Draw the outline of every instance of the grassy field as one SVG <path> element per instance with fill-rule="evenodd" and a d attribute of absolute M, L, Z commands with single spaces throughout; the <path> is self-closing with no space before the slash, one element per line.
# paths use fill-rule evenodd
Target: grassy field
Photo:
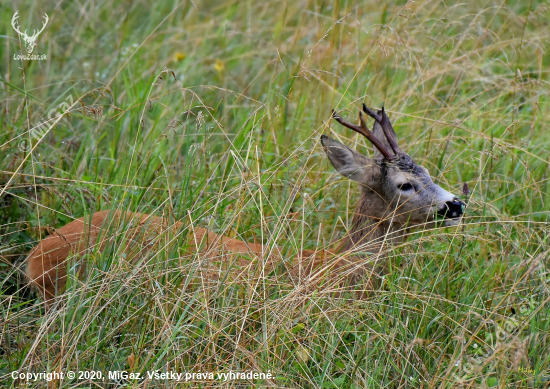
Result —
<path fill-rule="evenodd" d="M 460 2 L 426 1 L 203 1 L 145 2 L 141 1 L 31 2 L 0 3 L 0 178 L 2 198 L 0 212 L 0 387 L 47 387 L 47 381 L 12 380 L 11 372 L 139 371 L 146 379 L 52 380 L 49 387 L 192 387 L 383 388 L 545 388 L 550 381 L 549 299 L 550 103 L 550 6 L 542 1 L 490 0 Z M 333 107 L 353 118 L 362 101 L 373 107 L 386 106 L 405 150 L 430 171 L 436 183 L 459 195 L 465 182 L 469 187 L 466 215 L 458 227 L 418 232 L 404 243 L 388 249 L 389 270 L 378 290 L 362 301 L 351 294 L 334 295 L 331 285 L 305 291 L 285 280 L 284 274 L 269 274 L 240 284 L 223 277 L 215 285 L 179 287 L 189 274 L 199 275 L 200 256 L 181 256 L 182 238 L 164 237 L 169 244 L 136 267 L 129 266 L 115 246 L 103 253 L 90 252 L 86 277 L 77 279 L 77 262 L 71 268 L 71 279 L 60 310 L 47 314 L 35 291 L 26 288 L 23 273 L 25 256 L 41 237 L 70 221 L 99 210 L 117 208 L 154 214 L 246 240 L 282 246 L 291 253 L 300 248 L 331 247 L 349 228 L 360 188 L 336 174 L 319 144 L 319 136 L 325 133 L 366 154 L 373 150 L 366 140 L 330 122 Z M 46 54 L 47 60 L 20 61 L 13 58 L 24 49 L 10 21 L 17 9 L 22 29 L 39 28 L 44 12 L 50 19 L 37 41 L 35 53 Z M 188 373 L 271 372 L 273 379 L 229 379 L 147 380 L 146 372 L 156 370 Z"/>

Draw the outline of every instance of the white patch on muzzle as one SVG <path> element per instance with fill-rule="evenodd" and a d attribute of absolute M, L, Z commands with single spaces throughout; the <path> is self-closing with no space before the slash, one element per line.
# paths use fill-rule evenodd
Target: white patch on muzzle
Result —
<path fill-rule="evenodd" d="M 445 211 L 447 202 L 451 202 L 458 199 L 458 197 L 438 186 L 438 191 L 437 198 L 438 196 L 437 207 L 437 211 Z M 445 219 L 444 226 L 452 226 L 460 224 L 461 216 L 453 219 Z"/>
<path fill-rule="evenodd" d="M 438 210 L 443 210 L 443 205 L 448 201 L 452 201 L 456 199 L 457 197 L 449 192 L 445 190 L 440 187 L 438 187 L 438 193 L 437 200 L 438 206 L 440 209 Z"/>

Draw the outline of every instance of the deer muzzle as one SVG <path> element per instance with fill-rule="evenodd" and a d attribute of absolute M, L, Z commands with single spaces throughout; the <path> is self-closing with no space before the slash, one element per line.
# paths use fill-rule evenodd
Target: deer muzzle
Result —
<path fill-rule="evenodd" d="M 442 217 L 446 219 L 457 219 L 462 216 L 464 212 L 465 204 L 457 198 L 450 201 L 445 202 L 442 208 L 437 211 L 437 215 Z"/>

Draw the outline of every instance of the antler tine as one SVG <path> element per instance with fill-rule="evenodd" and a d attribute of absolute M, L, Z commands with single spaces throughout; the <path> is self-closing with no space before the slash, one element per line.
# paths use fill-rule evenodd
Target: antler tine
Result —
<path fill-rule="evenodd" d="M 49 18 L 47 14 L 45 14 L 44 17 L 45 21 L 43 23 L 42 27 L 39 31 L 37 30 L 32 31 L 34 32 L 32 38 L 37 38 L 39 34 L 43 32 L 49 20 Z"/>
<path fill-rule="evenodd" d="M 383 106 L 381 110 L 382 112 L 382 121 L 381 125 L 384 132 L 392 148 L 396 154 L 403 153 L 398 145 L 397 140 L 395 136 L 395 132 L 387 115 Z"/>
<path fill-rule="evenodd" d="M 17 20 L 19 16 L 18 13 L 18 11 L 16 11 L 12 18 L 12 26 L 16 32 L 17 32 L 22 35 L 24 34 L 19 31 L 19 25 Z"/>
<path fill-rule="evenodd" d="M 382 121 L 382 116 L 379 115 L 367 107 L 365 103 L 363 103 L 362 108 L 363 106 L 363 111 L 368 115 L 374 119 L 379 123 Z"/>
<path fill-rule="evenodd" d="M 345 120 L 334 110 L 332 110 L 332 117 L 338 122 L 344 126 L 364 136 L 378 149 L 385 159 L 391 160 L 395 158 L 394 154 L 393 157 L 380 141 L 368 128 L 360 112 L 360 115 L 361 126 L 355 125 Z"/>
<path fill-rule="evenodd" d="M 381 110 L 381 115 L 376 113 L 370 109 L 363 102 L 363 111 L 377 121 L 380 125 L 389 144 L 393 151 L 396 155 L 402 152 L 397 143 L 397 141 L 393 134 L 391 130 L 392 129 L 391 124 L 387 115 L 385 111 L 383 106 Z"/>

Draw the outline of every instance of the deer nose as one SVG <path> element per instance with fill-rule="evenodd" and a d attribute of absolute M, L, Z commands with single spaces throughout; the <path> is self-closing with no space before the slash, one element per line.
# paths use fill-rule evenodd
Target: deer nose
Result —
<path fill-rule="evenodd" d="M 461 217 L 463 215 L 464 211 L 465 204 L 456 196 L 452 201 L 448 201 L 444 203 L 442 209 L 438 210 L 437 214 L 447 219 L 452 219 Z"/>

